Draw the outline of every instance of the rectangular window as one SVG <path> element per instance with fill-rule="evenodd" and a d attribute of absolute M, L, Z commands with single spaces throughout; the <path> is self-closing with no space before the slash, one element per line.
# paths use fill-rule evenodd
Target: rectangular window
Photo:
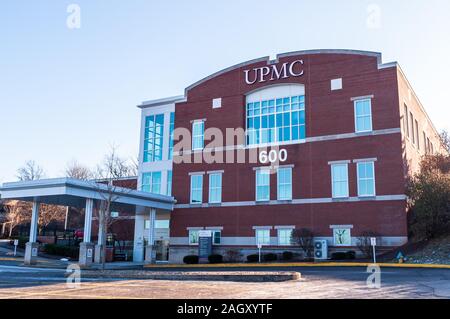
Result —
<path fill-rule="evenodd" d="M 212 231 L 213 239 L 213 245 L 220 245 L 221 243 L 221 231 L 219 230 L 214 230 Z"/>
<path fill-rule="evenodd" d="M 347 228 L 334 228 L 333 231 L 334 245 L 337 246 L 350 246 L 352 245 L 351 240 L 351 229 Z"/>
<path fill-rule="evenodd" d="M 365 99 L 363 100 L 357 100 L 354 102 L 355 114 L 355 126 L 356 132 L 367 132 L 372 131 L 372 122 L 371 103 L 371 99 Z"/>
<path fill-rule="evenodd" d="M 170 225 L 170 220 L 155 220 L 155 228 L 158 229 L 169 229 Z"/>
<path fill-rule="evenodd" d="M 143 162 L 153 162 L 162 160 L 163 148 L 163 142 L 164 120 L 164 114 L 160 114 L 154 115 L 147 116 L 145 121 L 144 144 L 144 153 Z"/>
<path fill-rule="evenodd" d="M 170 161 L 173 157 L 173 153 L 174 137 L 174 120 L 175 114 L 176 113 L 172 112 L 170 113 L 170 117 L 169 136 L 169 147 L 168 158 Z"/>
<path fill-rule="evenodd" d="M 202 121 L 195 121 L 193 122 L 192 133 L 192 150 L 202 150 L 204 147 L 204 122 Z"/>
<path fill-rule="evenodd" d="M 161 172 L 147 172 L 149 173 L 144 173 L 142 176 L 142 183 L 141 190 L 145 192 L 148 192 L 157 194 L 161 194 Z"/>
<path fill-rule="evenodd" d="M 279 168 L 278 171 L 278 190 L 277 188 L 278 196 L 278 200 L 291 200 L 292 198 L 292 168 Z"/>
<path fill-rule="evenodd" d="M 375 196 L 375 181 L 374 162 L 362 162 L 357 164 L 357 168 L 358 188 L 358 196 Z"/>
<path fill-rule="evenodd" d="M 189 230 L 189 245 L 198 245 L 199 241 L 199 230 Z"/>
<path fill-rule="evenodd" d="M 408 108 L 406 104 L 404 106 L 404 115 L 403 119 L 404 123 L 404 128 L 406 132 L 407 137 L 410 137 L 409 123 L 409 118 L 408 120 L 409 115 Z"/>
<path fill-rule="evenodd" d="M 423 137 L 424 149 L 426 155 L 427 153 L 427 140 L 425 132 L 423 132 Z"/>
<path fill-rule="evenodd" d="M 222 173 L 213 173 L 209 175 L 209 203 L 221 203 L 222 199 Z"/>
<path fill-rule="evenodd" d="M 414 118 L 412 113 L 410 111 L 410 125 L 412 132 L 411 130 L 412 143 L 415 144 L 415 140 L 414 125 Z"/>
<path fill-rule="evenodd" d="M 265 245 L 270 245 L 270 229 L 258 229 L 255 231 L 256 235 L 256 245 L 260 245 L 258 244 Z"/>
<path fill-rule="evenodd" d="M 332 194 L 332 198 L 345 198 L 349 197 L 348 176 L 348 164 L 331 164 Z"/>
<path fill-rule="evenodd" d="M 191 178 L 191 187 L 190 202 L 193 204 L 197 204 L 202 203 L 203 185 L 203 175 L 192 175 Z"/>
<path fill-rule="evenodd" d="M 172 170 L 168 171 L 167 172 L 167 194 L 168 196 L 172 196 Z"/>
<path fill-rule="evenodd" d="M 266 169 L 259 169 L 257 170 L 256 171 L 256 201 L 269 201 L 270 199 L 270 171 Z"/>
<path fill-rule="evenodd" d="M 415 122 L 415 133 L 416 137 L 417 145 L 418 150 L 420 150 L 420 144 L 419 131 L 419 127 L 417 119 Z"/>
<path fill-rule="evenodd" d="M 246 111 L 247 145 L 251 145 L 268 144 L 276 142 L 297 141 L 306 139 L 305 95 L 267 100 L 259 101 L 251 103 L 247 103 Z"/>
<path fill-rule="evenodd" d="M 278 242 L 280 246 L 290 246 L 292 243 L 292 239 L 291 241 L 293 229 L 278 229 Z"/>

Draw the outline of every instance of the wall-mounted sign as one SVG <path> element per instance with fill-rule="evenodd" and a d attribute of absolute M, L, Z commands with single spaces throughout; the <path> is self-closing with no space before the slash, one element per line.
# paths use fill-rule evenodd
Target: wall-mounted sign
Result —
<path fill-rule="evenodd" d="M 38 248 L 32 248 L 31 252 L 31 256 L 33 257 L 37 257 L 38 255 Z"/>
<path fill-rule="evenodd" d="M 284 63 L 280 66 L 276 64 L 275 65 L 267 66 L 262 67 L 244 71 L 245 76 L 245 80 L 248 85 L 251 85 L 256 83 L 260 83 L 268 81 L 273 81 L 281 79 L 285 79 L 291 77 L 299 77 L 304 74 L 303 65 L 304 64 L 303 60 L 296 60 L 296 61 Z"/>

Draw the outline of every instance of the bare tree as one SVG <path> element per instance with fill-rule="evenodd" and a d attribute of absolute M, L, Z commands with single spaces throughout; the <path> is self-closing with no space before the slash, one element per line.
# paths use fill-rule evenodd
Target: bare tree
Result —
<path fill-rule="evenodd" d="M 44 177 L 45 174 L 43 168 L 36 163 L 35 161 L 31 160 L 25 163 L 23 167 L 19 168 L 17 171 L 17 178 L 21 181 L 27 181 L 38 180 Z"/>
<path fill-rule="evenodd" d="M 9 226 L 9 237 L 11 237 L 14 229 L 19 225 L 23 223 L 31 220 L 31 203 L 23 202 L 15 200 L 10 201 L 5 201 L 4 205 L 6 212 L 5 216 L 6 222 Z"/>
<path fill-rule="evenodd" d="M 137 156 L 136 158 L 132 158 L 131 161 L 130 167 L 129 176 L 138 176 L 139 166 L 139 159 Z"/>
<path fill-rule="evenodd" d="M 117 194 L 120 187 L 114 182 L 125 177 L 133 176 L 133 172 L 132 165 L 128 164 L 127 160 L 121 158 L 117 153 L 116 146 L 111 146 L 110 153 L 106 155 L 102 163 L 97 168 L 97 172 L 98 182 L 97 191 L 101 198 L 99 208 L 96 213 L 98 218 L 99 228 L 99 234 L 101 247 L 100 251 L 101 251 L 100 261 L 103 269 L 105 268 L 106 244 L 106 237 L 111 226 L 116 221 L 111 215 L 111 210 L 112 204 L 121 196 Z"/>
<path fill-rule="evenodd" d="M 311 230 L 306 228 L 301 228 L 303 229 L 294 229 L 291 236 L 291 240 L 292 244 L 293 244 L 300 247 L 304 252 L 305 253 L 305 257 L 308 258 L 312 257 L 312 253 L 314 249 L 314 234 Z"/>
<path fill-rule="evenodd" d="M 41 233 L 43 229 L 47 228 L 52 222 L 60 222 L 64 221 L 66 213 L 66 209 L 64 207 L 60 206 L 44 204 L 41 204 L 40 207 L 38 222 L 39 226 L 40 233 Z"/>
<path fill-rule="evenodd" d="M 94 176 L 93 172 L 87 167 L 78 163 L 76 160 L 74 160 L 67 164 L 65 173 L 67 177 L 82 180 L 89 180 L 93 178 Z"/>
<path fill-rule="evenodd" d="M 440 138 L 442 146 L 447 153 L 450 153 L 450 133 L 445 130 L 443 130 L 440 134 Z"/>

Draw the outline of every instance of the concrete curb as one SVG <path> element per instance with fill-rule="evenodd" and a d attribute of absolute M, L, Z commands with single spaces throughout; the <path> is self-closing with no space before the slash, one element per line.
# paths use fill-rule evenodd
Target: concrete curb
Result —
<path fill-rule="evenodd" d="M 81 278 L 125 279 L 169 280 L 188 281 L 222 281 L 245 282 L 281 282 L 301 279 L 301 274 L 298 272 L 260 272 L 240 271 L 232 272 L 228 271 L 224 272 L 172 272 L 164 271 L 160 272 L 150 271 L 87 271 L 85 270 L 81 272 Z M 70 273 L 66 273 L 67 277 Z"/>
<path fill-rule="evenodd" d="M 345 262 L 341 263 L 335 262 L 325 262 L 323 263 L 270 263 L 252 264 L 248 263 L 236 264 L 195 264 L 191 265 L 183 264 L 175 265 L 177 264 L 163 265 L 145 265 L 144 268 L 150 269 L 154 268 L 158 269 L 173 268 L 254 268 L 258 267 L 262 268 L 281 267 L 367 267 L 370 265 L 375 265 L 372 263 L 353 263 Z M 381 267 L 388 268 L 418 268 L 441 269 L 450 269 L 450 265 L 432 264 L 409 264 L 387 263 L 377 263 L 376 265 Z"/>

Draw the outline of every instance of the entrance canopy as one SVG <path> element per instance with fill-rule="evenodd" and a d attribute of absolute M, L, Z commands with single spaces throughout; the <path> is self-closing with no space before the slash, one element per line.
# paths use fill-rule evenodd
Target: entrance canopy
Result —
<path fill-rule="evenodd" d="M 31 181 L 4 183 L 0 189 L 1 199 L 12 199 L 16 200 L 49 204 L 85 208 L 86 199 L 101 200 L 111 192 L 107 185 L 90 181 L 85 181 L 68 178 L 59 178 L 57 179 L 51 179 Z M 113 191 L 113 202 L 117 205 L 130 205 L 135 206 L 138 210 L 148 208 L 162 209 L 172 211 L 176 200 L 173 197 L 150 193 L 114 186 Z"/>

